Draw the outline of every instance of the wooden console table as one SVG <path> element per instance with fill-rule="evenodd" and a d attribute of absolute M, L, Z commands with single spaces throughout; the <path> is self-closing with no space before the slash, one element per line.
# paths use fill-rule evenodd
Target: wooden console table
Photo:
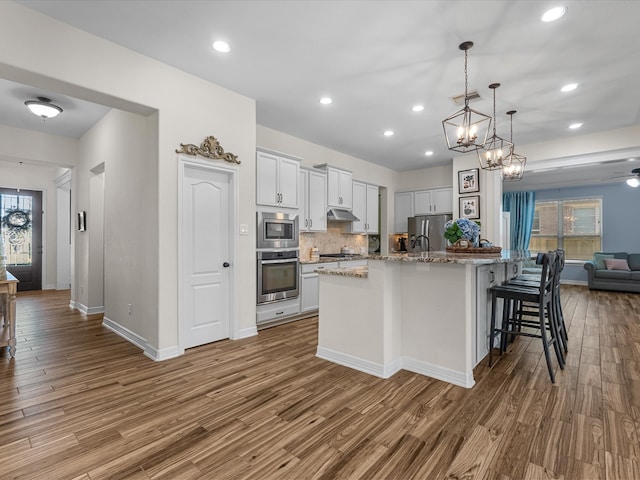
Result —
<path fill-rule="evenodd" d="M 0 298 L 3 298 L 3 324 L 0 333 L 0 347 L 7 346 L 11 357 L 15 357 L 16 345 L 16 313 L 15 304 L 18 280 L 11 274 L 7 272 L 7 280 L 0 280 Z"/>

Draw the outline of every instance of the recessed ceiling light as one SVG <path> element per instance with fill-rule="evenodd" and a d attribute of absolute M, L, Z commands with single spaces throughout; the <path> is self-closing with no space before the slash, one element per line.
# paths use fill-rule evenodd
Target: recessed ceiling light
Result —
<path fill-rule="evenodd" d="M 564 16 L 567 12 L 567 8 L 563 6 L 558 6 L 560 7 L 555 7 L 548 10 L 542 15 L 541 20 L 544 22 L 552 22 Z"/>
<path fill-rule="evenodd" d="M 226 53 L 230 52 L 230 46 L 227 42 L 223 41 L 214 41 L 212 47 L 217 51 L 221 53 Z"/>
<path fill-rule="evenodd" d="M 394 135 L 394 132 L 392 130 L 388 130 L 384 132 L 384 136 L 389 137 Z"/>
<path fill-rule="evenodd" d="M 576 83 L 565 84 L 561 89 L 561 92 L 569 92 L 575 90 L 578 86 L 580 84 Z"/>
<path fill-rule="evenodd" d="M 430 150 L 425 152 L 425 156 L 432 156 L 434 152 Z"/>
<path fill-rule="evenodd" d="M 582 123 L 574 123 L 569 126 L 570 129 L 578 129 L 584 124 Z"/>
<path fill-rule="evenodd" d="M 329 97 L 322 97 L 319 101 L 320 103 L 324 105 L 328 105 L 332 103 L 332 99 Z"/>
<path fill-rule="evenodd" d="M 412 111 L 415 112 L 420 112 L 424 110 L 424 106 L 422 105 L 416 105 L 412 107 Z"/>

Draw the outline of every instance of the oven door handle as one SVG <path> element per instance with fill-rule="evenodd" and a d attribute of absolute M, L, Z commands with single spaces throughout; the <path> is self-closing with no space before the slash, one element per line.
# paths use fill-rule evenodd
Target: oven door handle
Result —
<path fill-rule="evenodd" d="M 299 261 L 296 259 L 280 259 L 276 260 L 259 260 L 260 263 L 264 265 L 265 264 L 271 264 L 290 263 L 296 263 Z"/>

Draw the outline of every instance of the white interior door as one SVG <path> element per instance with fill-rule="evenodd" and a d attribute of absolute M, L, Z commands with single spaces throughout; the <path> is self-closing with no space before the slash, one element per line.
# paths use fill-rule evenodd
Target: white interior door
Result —
<path fill-rule="evenodd" d="M 182 300 L 180 327 L 180 344 L 182 348 L 189 348 L 229 337 L 230 327 L 230 240 L 230 190 L 231 175 L 195 166 L 185 166 L 182 185 L 182 231 L 181 278 Z"/>

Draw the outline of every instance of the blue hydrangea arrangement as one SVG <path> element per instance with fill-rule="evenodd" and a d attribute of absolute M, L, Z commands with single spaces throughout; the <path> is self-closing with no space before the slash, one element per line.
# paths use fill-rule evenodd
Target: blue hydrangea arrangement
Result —
<path fill-rule="evenodd" d="M 478 222 L 470 220 L 466 218 L 460 218 L 453 220 L 449 220 L 445 225 L 444 237 L 453 245 L 460 239 L 467 239 L 476 247 L 479 240 L 480 230 L 480 226 Z"/>

